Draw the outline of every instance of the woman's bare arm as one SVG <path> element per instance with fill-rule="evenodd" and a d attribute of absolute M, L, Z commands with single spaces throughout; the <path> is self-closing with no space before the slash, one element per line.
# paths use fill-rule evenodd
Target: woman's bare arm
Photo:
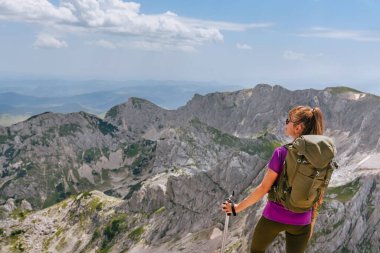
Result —
<path fill-rule="evenodd" d="M 235 209 L 236 213 L 238 213 L 244 210 L 250 206 L 256 203 L 268 192 L 275 181 L 277 179 L 278 175 L 276 172 L 271 169 L 268 169 L 260 185 L 253 190 L 250 195 L 249 195 L 243 200 L 238 204 L 235 205 Z M 227 204 L 224 203 L 222 206 L 224 210 L 228 213 L 231 213 L 231 205 Z"/>

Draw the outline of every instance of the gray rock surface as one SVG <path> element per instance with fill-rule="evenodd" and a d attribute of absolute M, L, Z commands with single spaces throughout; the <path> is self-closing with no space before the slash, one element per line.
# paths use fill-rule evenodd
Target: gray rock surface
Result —
<path fill-rule="evenodd" d="M 16 216 L 3 218 L 1 228 L 5 237 L 0 243 L 2 253 L 23 248 L 28 252 L 92 252 L 109 247 L 111 252 L 218 252 L 225 217 L 220 210 L 220 203 L 234 190 L 238 200 L 244 198 L 262 179 L 273 148 L 288 140 L 282 134 L 287 111 L 294 105 L 303 104 L 320 107 L 325 112 L 328 134 L 337 143 L 339 168 L 327 194 L 308 252 L 379 252 L 379 169 L 372 158 L 358 167 L 359 161 L 368 156 L 375 157 L 380 153 L 380 133 L 376 127 L 380 122 L 380 101 L 378 97 L 344 88 L 328 88 L 324 90 L 306 90 L 290 91 L 278 86 L 258 85 L 254 88 L 226 93 L 214 93 L 203 96 L 197 95 L 184 106 L 176 110 L 165 110 L 143 99 L 131 98 L 125 103 L 110 109 L 104 121 L 87 113 L 58 114 L 46 113 L 10 127 L 0 127 L 0 199 L 15 198 L 26 211 L 30 207 L 22 200 L 27 200 L 35 211 L 20 213 Z M 228 252 L 247 252 L 253 228 L 260 217 L 265 199 L 231 220 L 230 234 L 227 244 Z M 271 246 L 270 252 L 284 252 L 284 236 L 280 235 Z M 88 193 L 95 188 L 117 198 L 107 196 L 97 191 Z"/>
<path fill-rule="evenodd" d="M 31 204 L 26 200 L 22 200 L 21 203 L 20 207 L 22 211 L 32 211 L 33 209 Z"/>
<path fill-rule="evenodd" d="M 10 212 L 9 213 L 16 209 L 17 208 L 15 202 L 15 200 L 11 198 L 9 198 L 4 205 L 0 206 L 2 207 L 0 208 L 6 212 Z"/>

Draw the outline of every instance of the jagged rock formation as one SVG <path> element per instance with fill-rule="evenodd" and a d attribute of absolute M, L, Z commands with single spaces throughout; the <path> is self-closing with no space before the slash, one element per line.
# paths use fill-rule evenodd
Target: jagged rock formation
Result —
<path fill-rule="evenodd" d="M 241 90 L 236 92 L 214 93 L 203 96 L 197 94 L 184 106 L 176 110 L 165 110 L 156 106 L 148 101 L 142 99 L 132 98 L 126 103 L 112 108 L 106 115 L 106 120 L 117 126 L 128 130 L 138 136 L 152 136 L 168 125 L 177 126 L 187 123 L 189 119 L 196 118 L 210 126 L 239 137 L 253 137 L 264 131 L 268 131 L 280 137 L 283 135 L 283 124 L 287 112 L 292 106 L 300 104 L 320 107 L 324 111 L 329 134 L 335 137 L 340 142 L 338 145 L 346 156 L 351 156 L 360 151 L 380 151 L 380 144 L 378 131 L 371 126 L 380 123 L 380 98 L 376 96 L 347 88 L 342 87 L 330 88 L 323 90 L 304 90 L 290 91 L 280 86 L 272 86 L 263 84 L 251 89 Z M 352 140 L 347 142 L 348 136 Z"/>
<path fill-rule="evenodd" d="M 36 207 L 48 206 L 67 197 L 73 193 L 86 190 L 93 185 L 100 187 L 107 187 L 109 171 L 113 169 L 119 169 L 123 165 L 123 148 L 130 142 L 131 138 L 120 131 L 114 126 L 90 114 L 81 112 L 64 115 L 49 113 L 35 116 L 25 121 L 0 130 L 1 141 L 0 172 L 1 176 L 0 185 L 1 196 L 12 197 L 19 199 L 27 199 Z"/>
<path fill-rule="evenodd" d="M 335 140 L 338 150 L 338 161 L 341 167 L 333 177 L 333 186 L 345 181 L 346 185 L 330 188 L 308 252 L 373 252 L 379 248 L 379 188 L 379 167 L 377 163 L 380 146 L 380 134 L 375 127 L 380 123 L 380 98 L 346 88 L 328 88 L 324 90 L 289 91 L 279 86 L 259 85 L 255 88 L 227 93 L 215 93 L 204 96 L 197 95 L 184 106 L 176 110 L 165 110 L 143 99 L 131 98 L 124 104 L 111 108 L 104 120 L 83 112 L 64 115 L 48 113 L 36 116 L 24 122 L 5 128 L 0 128 L 0 198 L 0 209 L 5 224 L 0 231 L 3 237 L 2 246 L 15 251 L 25 248 L 30 252 L 48 251 L 53 252 L 89 252 L 100 251 L 119 252 L 127 249 L 131 252 L 215 252 L 220 246 L 224 217 L 220 210 L 220 203 L 233 189 L 240 199 L 246 196 L 251 188 L 259 183 L 265 171 L 265 165 L 274 147 L 286 140 L 282 133 L 287 111 L 296 104 L 319 106 L 325 113 L 327 124 L 327 133 Z M 246 252 L 252 231 L 262 212 L 264 200 L 231 221 L 231 231 L 228 243 L 228 252 Z M 95 189 L 118 198 L 109 198 L 97 192 L 85 199 L 81 194 L 42 211 L 31 211 L 25 200 L 29 201 L 36 210 L 81 192 Z M 283 252 L 284 242 L 281 237 L 271 245 L 271 252 Z M 44 216 L 51 217 L 42 222 L 40 228 L 32 227 L 32 221 Z M 29 235 L 33 229 L 42 229 L 39 235 Z M 366 156 L 367 161 L 356 168 L 358 163 Z M 32 240 L 40 240 L 40 244 L 33 245 Z M 67 216 L 78 217 L 71 220 Z"/>

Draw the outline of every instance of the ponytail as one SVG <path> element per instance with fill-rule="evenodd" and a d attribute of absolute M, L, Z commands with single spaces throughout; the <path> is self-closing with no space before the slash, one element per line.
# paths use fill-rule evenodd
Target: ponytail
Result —
<path fill-rule="evenodd" d="M 291 114 L 297 124 L 302 124 L 303 128 L 302 136 L 303 135 L 323 135 L 324 131 L 324 119 L 323 114 L 319 107 L 312 108 L 308 106 L 299 106 L 295 107 L 289 111 L 289 117 Z"/>
<path fill-rule="evenodd" d="M 323 135 L 324 131 L 324 121 L 323 114 L 319 107 L 317 107 L 312 110 L 313 118 L 314 118 L 311 131 L 310 133 L 304 133 L 306 134 Z"/>

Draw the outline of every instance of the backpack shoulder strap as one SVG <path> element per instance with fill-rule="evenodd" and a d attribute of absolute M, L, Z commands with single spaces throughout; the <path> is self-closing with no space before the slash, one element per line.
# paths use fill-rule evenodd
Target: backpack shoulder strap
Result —
<path fill-rule="evenodd" d="M 290 147 L 291 148 L 293 144 L 292 143 L 288 143 L 282 146 L 284 146 L 288 151 Z"/>

